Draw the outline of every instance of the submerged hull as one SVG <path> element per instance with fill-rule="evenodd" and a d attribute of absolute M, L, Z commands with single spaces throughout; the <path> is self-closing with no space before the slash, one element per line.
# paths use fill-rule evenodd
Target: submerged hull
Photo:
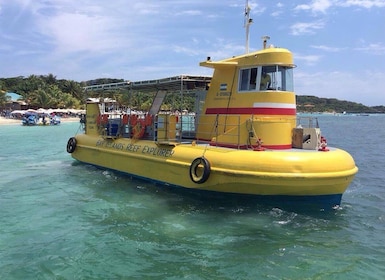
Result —
<path fill-rule="evenodd" d="M 122 172 L 133 176 L 165 185 L 205 191 L 261 196 L 266 198 L 307 199 L 314 201 L 329 202 L 331 206 L 339 204 L 343 193 L 351 182 L 357 171 L 353 158 L 343 150 L 332 148 L 327 152 L 297 149 L 256 151 L 250 150 L 238 150 L 191 143 L 159 144 L 149 140 L 115 139 L 108 139 L 97 136 L 83 134 L 76 136 L 76 147 L 72 147 L 72 157 L 79 161 L 97 166 Z"/>

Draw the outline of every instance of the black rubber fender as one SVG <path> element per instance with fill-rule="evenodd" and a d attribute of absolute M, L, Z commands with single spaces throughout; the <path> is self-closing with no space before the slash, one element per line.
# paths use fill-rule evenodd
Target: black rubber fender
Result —
<path fill-rule="evenodd" d="M 211 169 L 211 167 L 209 161 L 204 157 L 201 157 L 194 159 L 190 166 L 190 177 L 193 182 L 197 184 L 202 184 L 202 183 L 206 182 L 210 175 Z M 198 169 L 199 165 L 203 167 L 203 172 L 199 172 L 199 175 L 198 173 Z"/>
<path fill-rule="evenodd" d="M 67 146 L 67 152 L 69 153 L 73 153 L 75 151 L 77 143 L 77 141 L 75 137 L 71 137 L 68 141 Z"/>

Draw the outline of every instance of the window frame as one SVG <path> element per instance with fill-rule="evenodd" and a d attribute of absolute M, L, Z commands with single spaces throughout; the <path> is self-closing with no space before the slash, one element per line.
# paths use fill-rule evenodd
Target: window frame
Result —
<path fill-rule="evenodd" d="M 294 90 L 293 71 L 293 67 L 280 65 L 264 65 L 266 66 L 246 67 L 240 68 L 238 72 L 238 92 L 241 93 L 257 92 L 261 92 L 269 90 L 278 91 L 289 91 L 293 92 Z M 270 84 L 268 88 L 264 90 L 260 88 L 261 76 L 264 71 L 270 76 Z M 253 70 L 255 70 L 255 84 L 252 75 Z M 274 71 L 270 70 L 274 67 Z"/>

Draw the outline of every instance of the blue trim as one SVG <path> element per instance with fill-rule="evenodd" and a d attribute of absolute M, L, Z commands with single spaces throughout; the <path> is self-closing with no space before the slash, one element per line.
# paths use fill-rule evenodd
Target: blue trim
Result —
<path fill-rule="evenodd" d="M 277 195 L 255 195 L 247 194 L 229 193 L 187 188 L 179 185 L 170 184 L 165 182 L 151 179 L 133 174 L 88 163 L 80 161 L 78 161 L 84 164 L 91 165 L 99 169 L 108 170 L 127 176 L 152 183 L 165 189 L 169 189 L 174 193 L 180 193 L 181 195 L 196 196 L 203 202 L 207 200 L 207 203 L 222 203 L 227 205 L 228 203 L 246 206 L 254 206 L 259 205 L 271 207 L 275 207 L 290 211 L 298 212 L 325 211 L 334 210 L 341 204 L 342 194 L 303 196 Z"/>

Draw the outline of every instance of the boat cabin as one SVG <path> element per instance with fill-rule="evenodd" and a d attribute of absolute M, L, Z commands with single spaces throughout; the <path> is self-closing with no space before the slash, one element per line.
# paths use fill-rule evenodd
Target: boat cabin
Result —
<path fill-rule="evenodd" d="M 98 85 L 86 87 L 86 91 L 105 90 L 125 90 L 128 94 L 133 95 L 140 93 L 152 94 L 152 104 L 148 111 L 136 111 L 132 108 L 122 109 L 116 101 L 107 99 L 89 100 L 87 104 L 87 113 L 85 125 L 86 133 L 101 135 L 108 138 L 115 138 L 119 137 L 130 138 L 134 141 L 138 139 L 145 139 L 152 140 L 158 143 L 171 143 L 175 144 L 187 141 L 203 142 L 215 146 L 239 149 L 281 149 L 302 148 L 317 149 L 320 144 L 320 130 L 314 127 L 302 128 L 297 127 L 296 104 L 293 82 L 293 72 L 294 64 L 291 52 L 284 48 L 266 47 L 264 49 L 218 61 L 212 61 L 209 56 L 200 66 L 213 68 L 213 77 L 183 75 L 163 79 Z M 177 112 L 162 111 L 161 107 L 167 94 L 178 92 L 181 99 L 189 95 L 195 95 L 195 110 L 191 112 L 183 111 L 184 107 Z M 308 145 L 300 145 L 298 139 L 301 133 L 311 137 L 305 141 Z M 303 130 L 311 129 L 311 133 Z"/>

